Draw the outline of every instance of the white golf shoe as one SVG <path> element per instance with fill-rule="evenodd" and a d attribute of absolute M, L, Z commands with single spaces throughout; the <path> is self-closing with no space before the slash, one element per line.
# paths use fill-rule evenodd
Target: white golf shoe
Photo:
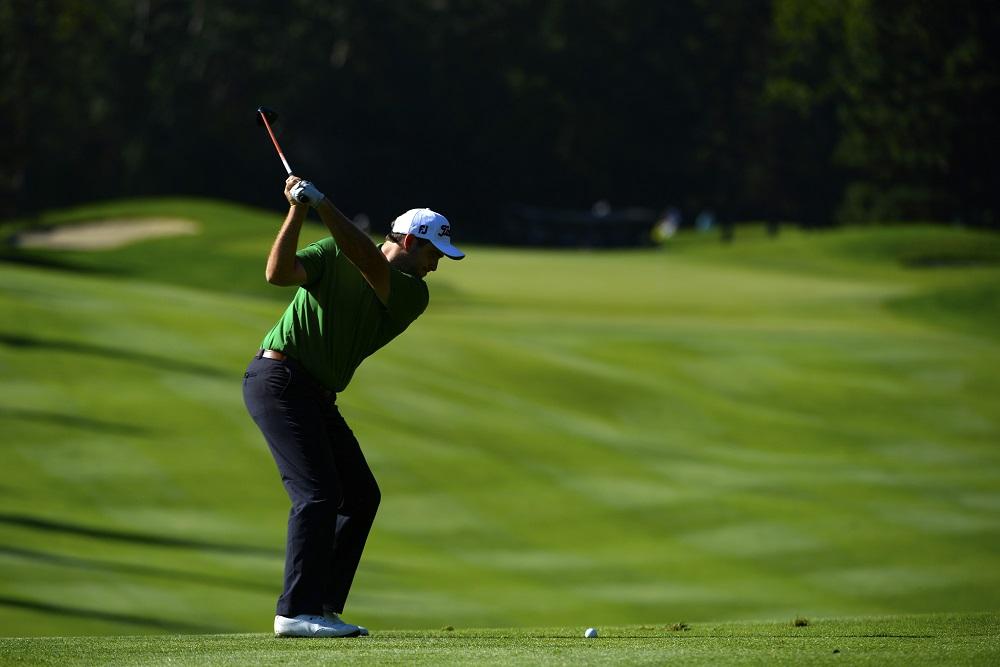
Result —
<path fill-rule="evenodd" d="M 323 617 L 329 621 L 340 624 L 353 625 L 345 622 L 337 613 L 329 611 L 324 611 L 324 615 Z M 369 632 L 368 629 L 359 625 L 357 627 L 359 631 L 359 636 L 368 636 Z"/>
<path fill-rule="evenodd" d="M 276 615 L 274 622 L 274 632 L 276 637 L 356 637 L 362 635 L 362 627 L 342 622 L 337 616 L 335 620 L 322 616 L 316 615 L 299 615 L 292 618 Z M 363 634 L 368 634 L 366 629 Z"/>

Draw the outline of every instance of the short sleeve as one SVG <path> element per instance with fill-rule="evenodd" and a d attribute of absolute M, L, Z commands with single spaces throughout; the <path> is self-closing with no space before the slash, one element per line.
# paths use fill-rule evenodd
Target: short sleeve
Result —
<path fill-rule="evenodd" d="M 313 243 L 300 250 L 295 255 L 304 268 L 307 276 L 306 285 L 313 284 L 322 277 L 325 266 L 327 254 L 332 251 L 336 252 L 336 244 L 331 248 L 329 243 L 327 243 L 327 238 Z"/>

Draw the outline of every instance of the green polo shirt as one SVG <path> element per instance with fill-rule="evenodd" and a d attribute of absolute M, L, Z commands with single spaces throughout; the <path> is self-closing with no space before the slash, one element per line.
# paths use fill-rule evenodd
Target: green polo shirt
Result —
<path fill-rule="evenodd" d="M 428 290 L 422 279 L 391 268 L 391 286 L 388 304 L 383 304 L 357 268 L 342 252 L 332 237 L 327 237 L 298 251 L 297 256 L 307 273 L 307 282 L 299 288 L 284 314 L 261 342 L 262 348 L 284 352 L 296 360 L 320 383 L 333 392 L 340 392 L 347 386 L 357 368 L 363 360 L 404 331 L 425 309 L 429 300 Z"/>

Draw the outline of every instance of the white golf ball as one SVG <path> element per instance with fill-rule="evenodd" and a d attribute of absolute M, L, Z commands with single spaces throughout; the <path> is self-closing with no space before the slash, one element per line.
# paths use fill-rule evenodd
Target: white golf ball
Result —
<path fill-rule="evenodd" d="M 584 636 L 587 638 L 594 638 L 598 637 L 598 632 L 596 628 L 588 628 L 585 632 Z"/>

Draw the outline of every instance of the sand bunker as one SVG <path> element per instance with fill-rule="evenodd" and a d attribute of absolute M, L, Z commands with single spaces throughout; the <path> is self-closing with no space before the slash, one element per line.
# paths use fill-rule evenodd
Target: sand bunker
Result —
<path fill-rule="evenodd" d="M 190 220 L 171 218 L 145 218 L 141 219 L 120 219 L 59 226 L 41 230 L 31 230 L 20 233 L 13 238 L 13 243 L 17 246 L 25 248 L 38 248 L 58 250 L 102 250 L 119 248 L 130 244 L 149 239 L 183 235 L 193 235 L 199 232 L 198 224 Z"/>

